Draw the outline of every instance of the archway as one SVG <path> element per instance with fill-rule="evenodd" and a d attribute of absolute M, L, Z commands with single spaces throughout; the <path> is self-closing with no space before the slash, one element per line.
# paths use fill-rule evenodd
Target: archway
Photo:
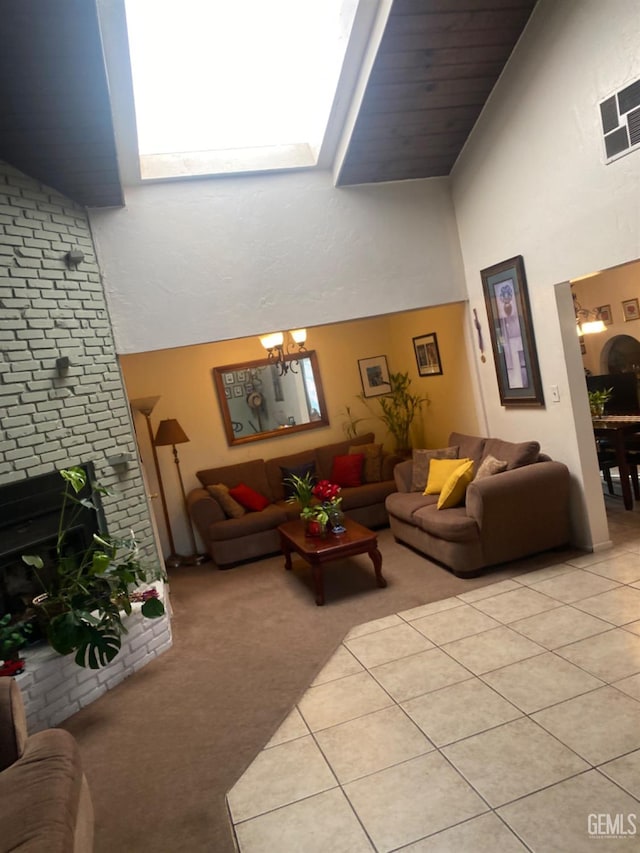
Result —
<path fill-rule="evenodd" d="M 608 374 L 633 373 L 640 374 L 640 341 L 630 335 L 622 334 L 614 337 L 607 341 L 603 347 L 600 358 L 601 364 L 601 372 Z"/>

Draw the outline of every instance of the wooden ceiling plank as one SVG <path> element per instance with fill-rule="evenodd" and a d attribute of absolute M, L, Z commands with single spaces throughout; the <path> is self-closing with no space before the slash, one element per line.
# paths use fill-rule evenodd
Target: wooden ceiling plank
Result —
<path fill-rule="evenodd" d="M 393 16 L 422 14 L 426 12 L 431 13 L 443 13 L 454 12 L 461 13 L 469 11 L 489 10 L 527 9 L 531 11 L 535 7 L 537 0 L 394 0 L 392 11 Z"/>
<path fill-rule="evenodd" d="M 517 36 L 511 28 L 505 27 L 499 27 L 492 30 L 472 30 L 456 32 L 446 32 L 390 35 L 384 34 L 380 46 L 380 54 L 383 55 L 389 52 L 396 52 L 433 49 L 459 48 L 485 46 L 508 45 L 514 46 Z"/>
<path fill-rule="evenodd" d="M 385 31 L 385 35 L 399 35 L 448 32 L 464 32 L 472 30 L 494 30 L 504 28 L 508 29 L 512 34 L 521 33 L 530 15 L 530 11 L 526 9 L 504 9 L 499 11 L 491 10 L 469 11 L 465 12 L 399 15 L 391 13 Z"/>

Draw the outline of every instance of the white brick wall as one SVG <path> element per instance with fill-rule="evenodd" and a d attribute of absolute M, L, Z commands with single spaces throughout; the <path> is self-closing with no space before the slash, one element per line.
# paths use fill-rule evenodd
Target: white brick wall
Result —
<path fill-rule="evenodd" d="M 0 160 L 0 486 L 71 465 L 93 462 L 98 481 L 114 492 L 102 498 L 108 530 L 113 535 L 126 535 L 131 528 L 137 537 L 143 557 L 150 563 L 160 564 L 146 500 L 131 417 L 118 362 L 86 210 Z M 62 719 L 160 653 L 171 644 L 169 621 L 165 616 L 166 629 L 161 630 L 162 643 L 156 646 L 154 629 L 147 629 L 154 646 L 150 651 L 141 639 L 135 649 L 123 651 L 87 692 L 73 693 L 73 711 L 69 693 L 87 676 L 70 659 L 54 656 L 34 673 L 21 675 L 21 686 L 46 681 L 45 689 L 36 691 L 30 716 L 39 723 L 46 719 Z M 64 257 L 71 248 L 80 248 L 85 256 L 77 269 L 68 269 Z M 107 458 L 128 453 L 133 461 L 127 466 L 110 467 Z M 70 358 L 70 367 L 59 376 L 55 360 L 62 355 Z"/>

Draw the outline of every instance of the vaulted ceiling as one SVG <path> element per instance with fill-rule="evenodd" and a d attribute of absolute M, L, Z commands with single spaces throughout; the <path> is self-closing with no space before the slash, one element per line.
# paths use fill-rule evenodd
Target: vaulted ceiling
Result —
<path fill-rule="evenodd" d="M 450 171 L 535 6 L 536 0 L 394 0 L 338 178 L 339 185 L 443 176 Z M 97 11 L 94 0 L 0 0 L 0 158 L 87 207 L 119 206 L 123 202 L 109 92 Z"/>

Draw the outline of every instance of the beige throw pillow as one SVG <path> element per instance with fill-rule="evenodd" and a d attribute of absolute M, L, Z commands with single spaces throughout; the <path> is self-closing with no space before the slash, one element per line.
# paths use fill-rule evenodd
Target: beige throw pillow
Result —
<path fill-rule="evenodd" d="M 363 478 L 363 482 L 368 483 L 380 482 L 382 477 L 382 461 L 383 445 L 373 443 L 349 447 L 348 454 L 364 454 Z"/>
<path fill-rule="evenodd" d="M 229 488 L 224 484 L 220 483 L 207 486 L 207 491 L 216 499 L 227 516 L 231 518 L 241 518 L 246 512 L 245 508 L 240 505 L 236 500 L 229 495 Z"/>
<path fill-rule="evenodd" d="M 438 449 L 413 449 L 413 463 L 412 472 L 411 491 L 423 493 L 428 479 L 429 470 L 429 466 L 431 459 L 456 459 L 458 456 L 458 446 Z"/>
<path fill-rule="evenodd" d="M 489 453 L 482 462 L 478 469 L 475 480 L 480 480 L 506 470 L 508 463 L 506 460 L 499 460 Z"/>

